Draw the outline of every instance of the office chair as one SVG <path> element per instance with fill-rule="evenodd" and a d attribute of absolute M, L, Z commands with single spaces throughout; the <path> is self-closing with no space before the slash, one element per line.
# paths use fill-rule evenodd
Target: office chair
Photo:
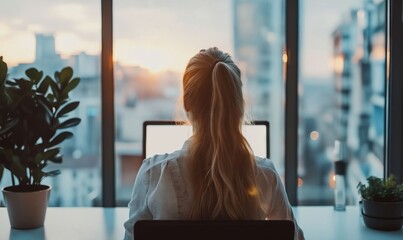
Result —
<path fill-rule="evenodd" d="M 135 223 L 134 228 L 134 240 L 159 240 L 163 239 L 188 240 L 223 240 L 227 239 L 232 240 L 268 240 L 272 239 L 279 240 L 294 240 L 294 224 L 292 221 L 284 220 L 249 220 L 245 221 L 241 220 L 234 221 L 228 220 L 217 220 L 213 221 L 201 220 L 140 220 Z"/>

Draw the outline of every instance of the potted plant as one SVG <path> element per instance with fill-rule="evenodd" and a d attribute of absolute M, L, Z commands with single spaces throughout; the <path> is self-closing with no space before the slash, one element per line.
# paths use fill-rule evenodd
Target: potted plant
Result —
<path fill-rule="evenodd" d="M 69 94 L 80 82 L 80 78 L 73 78 L 73 68 L 67 67 L 55 72 L 54 79 L 48 76 L 44 76 L 43 72 L 33 68 L 26 70 L 26 77 L 18 79 L 7 79 L 7 65 L 0 56 L 0 180 L 4 169 L 10 171 L 12 186 L 6 187 L 2 190 L 10 221 L 11 227 L 20 229 L 33 228 L 43 226 L 51 186 L 42 185 L 41 181 L 46 177 L 60 175 L 60 170 L 44 171 L 49 163 L 61 163 L 63 159 L 61 153 L 60 144 L 65 140 L 72 137 L 74 133 L 64 130 L 79 125 L 81 118 L 68 118 L 67 114 L 76 109 L 79 105 L 79 101 L 71 101 Z"/>
<path fill-rule="evenodd" d="M 382 230 L 397 230 L 401 229 L 403 221 L 403 183 L 398 184 L 395 177 L 392 175 L 385 179 L 386 180 L 372 176 L 367 178 L 368 185 L 364 184 L 360 182 L 357 187 L 358 191 L 362 198 L 362 213 L 365 224 L 371 228 Z"/>

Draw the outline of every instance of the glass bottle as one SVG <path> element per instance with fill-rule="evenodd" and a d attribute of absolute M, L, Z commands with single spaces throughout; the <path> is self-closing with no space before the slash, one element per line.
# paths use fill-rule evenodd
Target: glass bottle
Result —
<path fill-rule="evenodd" d="M 335 197 L 335 202 L 334 209 L 337 211 L 345 211 L 346 205 L 346 190 L 345 186 L 346 176 L 346 163 L 344 160 L 344 147 L 342 143 L 336 140 L 335 145 L 335 151 L 336 155 L 335 164 L 335 191 L 334 189 Z"/>

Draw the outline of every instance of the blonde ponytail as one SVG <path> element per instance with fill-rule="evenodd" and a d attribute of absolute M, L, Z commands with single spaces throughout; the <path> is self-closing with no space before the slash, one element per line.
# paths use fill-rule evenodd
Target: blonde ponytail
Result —
<path fill-rule="evenodd" d="M 186 159 L 189 162 L 193 200 L 190 215 L 190 219 L 260 219 L 263 215 L 256 178 L 257 172 L 255 159 L 248 143 L 242 134 L 242 128 L 244 113 L 244 102 L 239 68 L 235 65 L 228 54 L 222 52 L 216 48 L 210 48 L 198 54 L 190 60 L 184 75 L 183 84 L 185 110 L 191 112 L 194 131 Z"/>

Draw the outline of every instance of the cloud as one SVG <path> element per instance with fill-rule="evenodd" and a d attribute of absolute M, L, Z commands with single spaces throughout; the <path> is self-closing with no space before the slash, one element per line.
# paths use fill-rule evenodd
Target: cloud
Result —
<path fill-rule="evenodd" d="M 9 67 L 18 65 L 18 63 L 28 63 L 33 62 L 35 53 L 32 49 L 35 49 L 35 40 L 34 36 L 28 32 L 22 32 L 10 30 L 7 37 L 7 44 L 0 43 L 0 55 L 4 56 L 4 61 L 8 62 Z"/>
<path fill-rule="evenodd" d="M 92 43 L 82 38 L 78 35 L 74 33 L 62 31 L 55 34 L 55 40 L 56 50 L 62 54 L 62 56 L 66 57 L 70 55 L 77 54 L 84 51 L 89 54 L 100 54 L 100 42 L 96 43 L 97 42 L 92 42 Z"/>
<path fill-rule="evenodd" d="M 232 51 L 232 9 L 230 0 L 217 1 L 213 0 L 197 1 L 182 1 L 178 0 L 166 1 L 122 1 L 114 3 L 114 36 L 116 60 L 129 59 L 129 53 L 133 54 L 140 49 L 147 49 L 152 52 L 160 49 L 159 59 L 164 59 L 166 66 L 178 69 L 183 69 L 189 58 L 202 48 L 213 46 L 219 47 L 226 51 Z M 91 54 L 99 54 L 101 45 L 101 8 L 100 1 L 93 0 L 89 1 L 73 0 L 62 3 L 50 0 L 41 0 L 31 4 L 23 4 L 19 1 L 7 1 L 0 10 L 0 34 L 7 37 L 0 40 L 0 49 L 14 49 L 9 52 L 24 50 L 26 58 L 18 54 L 9 56 L 15 62 L 33 58 L 35 49 L 34 42 L 34 33 L 55 33 L 56 50 L 64 56 L 84 51 Z M 24 41 L 29 35 L 29 41 Z M 132 62 L 136 58 L 130 57 Z M 17 8 L 19 11 L 10 11 Z"/>
<path fill-rule="evenodd" d="M 10 35 L 10 28 L 7 24 L 0 22 L 0 37 L 5 37 L 9 35 Z"/>
<path fill-rule="evenodd" d="M 79 23 L 87 21 L 88 16 L 85 5 L 76 3 L 61 3 L 63 4 L 56 5 L 52 7 L 51 6 L 50 12 L 51 12 L 60 19 L 64 19 L 70 22 L 74 22 Z"/>

